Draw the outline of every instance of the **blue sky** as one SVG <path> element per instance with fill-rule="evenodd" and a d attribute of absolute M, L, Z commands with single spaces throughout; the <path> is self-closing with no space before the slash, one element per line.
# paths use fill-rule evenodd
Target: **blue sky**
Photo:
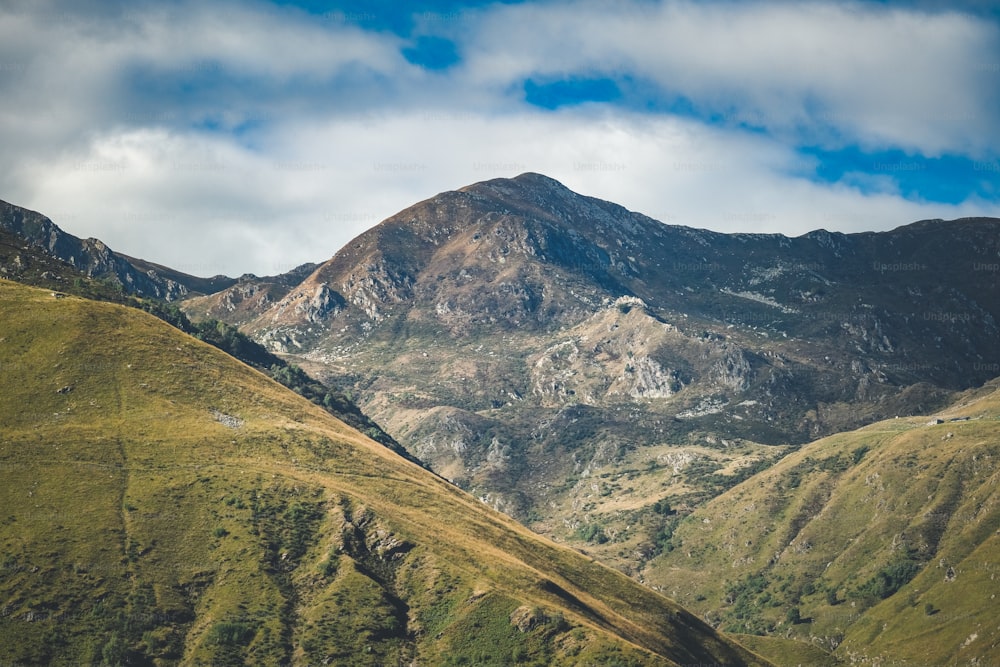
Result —
<path fill-rule="evenodd" d="M 1000 5 L 994 2 L 834 2 L 665 0 L 478 2 L 416 0 L 409 2 L 141 2 L 13 0 L 0 8 L 0 199 L 39 210 L 74 235 L 99 237 L 117 250 L 198 274 L 275 274 L 304 261 L 323 261 L 359 233 L 415 201 L 478 181 L 537 170 L 580 192 L 613 201 L 669 223 L 728 231 L 800 234 L 819 228 L 848 232 L 888 229 L 920 219 L 1000 214 Z"/>

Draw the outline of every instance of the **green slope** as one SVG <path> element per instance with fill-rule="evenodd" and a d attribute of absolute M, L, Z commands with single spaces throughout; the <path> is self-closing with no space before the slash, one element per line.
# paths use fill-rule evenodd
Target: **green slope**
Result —
<path fill-rule="evenodd" d="M 707 504 L 680 523 L 674 535 L 674 550 L 653 561 L 644 573 L 648 582 L 726 630 L 809 641 L 845 660 L 872 660 L 897 665 L 1000 664 L 1000 625 L 996 617 L 1000 549 L 1000 385 L 993 383 L 968 393 L 954 407 L 934 417 L 896 419 L 814 442 Z M 797 664 L 788 651 L 784 660 L 776 643 L 750 643 L 779 664 Z"/>
<path fill-rule="evenodd" d="M 414 464 L 404 460 L 258 372 L 140 311 L 0 282 L 0 663 L 27 664 L 471 664 L 765 664 L 672 602 L 577 553 L 544 540 Z"/>
<path fill-rule="evenodd" d="M 125 294 L 120 285 L 108 280 L 88 276 L 72 265 L 49 255 L 16 235 L 0 229 L 0 276 L 24 284 L 91 299 L 121 304 L 147 311 L 174 326 L 212 345 L 261 371 L 314 402 L 323 406 L 334 416 L 398 453 L 412 459 L 403 447 L 387 434 L 340 391 L 318 382 L 298 368 L 287 363 L 241 333 L 235 327 L 213 320 L 203 320 L 194 325 L 176 306 L 156 299 L 142 298 Z M 156 265 L 162 272 L 170 271 Z"/>

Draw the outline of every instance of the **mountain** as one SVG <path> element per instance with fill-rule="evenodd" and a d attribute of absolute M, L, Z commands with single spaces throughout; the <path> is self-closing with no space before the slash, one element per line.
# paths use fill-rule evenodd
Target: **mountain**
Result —
<path fill-rule="evenodd" d="M 31 247 L 70 264 L 88 276 L 107 279 L 120 286 L 125 293 L 171 301 L 194 293 L 209 294 L 231 286 L 236 281 L 225 276 L 216 276 L 212 278 L 198 278 L 155 264 L 116 253 L 99 240 L 91 238 L 83 240 L 65 232 L 46 217 L 36 212 L 0 201 L 0 231 L 14 236 L 23 242 L 22 248 Z M 8 271 L 16 271 L 16 266 L 8 267 Z"/>
<path fill-rule="evenodd" d="M 670 601 L 578 553 L 544 540 L 429 472 L 389 451 L 248 366 L 136 309 L 76 298 L 0 280 L 0 599 L 0 660 L 6 664 L 582 664 L 766 664 Z"/>
<path fill-rule="evenodd" d="M 963 395 L 956 404 L 935 415 L 888 420 L 811 443 L 693 512 L 675 527 L 670 551 L 653 560 L 642 573 L 646 581 L 728 631 L 768 635 L 749 643 L 779 664 L 795 664 L 781 657 L 788 647 L 772 638 L 789 638 L 815 643 L 850 664 L 940 665 L 1000 665 L 1000 627 L 996 620 L 1000 549 L 1000 380 Z"/>
<path fill-rule="evenodd" d="M 633 573 L 663 548 L 667 517 L 655 504 L 684 513 L 810 440 L 893 416 L 928 413 L 947 404 L 955 394 L 999 375 L 1000 219 L 926 220 L 881 233 L 841 234 L 819 230 L 796 238 L 759 234 L 724 234 L 664 224 L 611 203 L 580 195 L 539 174 L 481 182 L 419 202 L 357 237 L 305 278 L 249 280 L 215 294 L 183 301 L 186 312 L 237 323 L 245 333 L 334 384 L 350 388 L 358 403 L 414 454 L 459 485 L 539 531 L 568 539 Z"/>

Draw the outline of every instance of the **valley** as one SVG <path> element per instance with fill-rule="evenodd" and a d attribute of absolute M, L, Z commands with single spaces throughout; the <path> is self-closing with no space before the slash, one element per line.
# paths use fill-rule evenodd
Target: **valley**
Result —
<path fill-rule="evenodd" d="M 3 370 L 0 433 L 2 579 L 0 659 L 10 664 L 381 664 L 400 661 L 433 664 L 609 664 L 765 663 L 672 602 L 597 562 L 541 538 L 333 418 L 325 411 L 223 353 L 139 311 L 0 281 L 0 366 Z"/>

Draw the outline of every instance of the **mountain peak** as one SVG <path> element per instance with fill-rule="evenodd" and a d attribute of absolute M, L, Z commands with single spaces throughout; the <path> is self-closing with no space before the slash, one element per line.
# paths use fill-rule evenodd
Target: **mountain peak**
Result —
<path fill-rule="evenodd" d="M 552 190 L 568 190 L 565 185 L 557 180 L 543 174 L 535 172 L 525 172 L 517 176 L 510 178 L 502 177 L 478 182 L 459 189 L 459 191 L 467 191 L 485 187 L 506 187 L 517 186 L 523 188 L 543 189 Z"/>
<path fill-rule="evenodd" d="M 512 178 L 498 178 L 480 182 L 461 188 L 459 192 L 483 195 L 491 198 L 496 197 L 506 200 L 526 201 L 535 203 L 556 198 L 563 200 L 574 197 L 582 197 L 557 180 L 539 173 L 531 172 L 526 172 Z"/>
<path fill-rule="evenodd" d="M 567 190 L 566 186 L 557 180 L 543 174 L 535 172 L 525 172 L 509 180 L 522 184 L 535 187 L 557 188 L 563 190 Z"/>

